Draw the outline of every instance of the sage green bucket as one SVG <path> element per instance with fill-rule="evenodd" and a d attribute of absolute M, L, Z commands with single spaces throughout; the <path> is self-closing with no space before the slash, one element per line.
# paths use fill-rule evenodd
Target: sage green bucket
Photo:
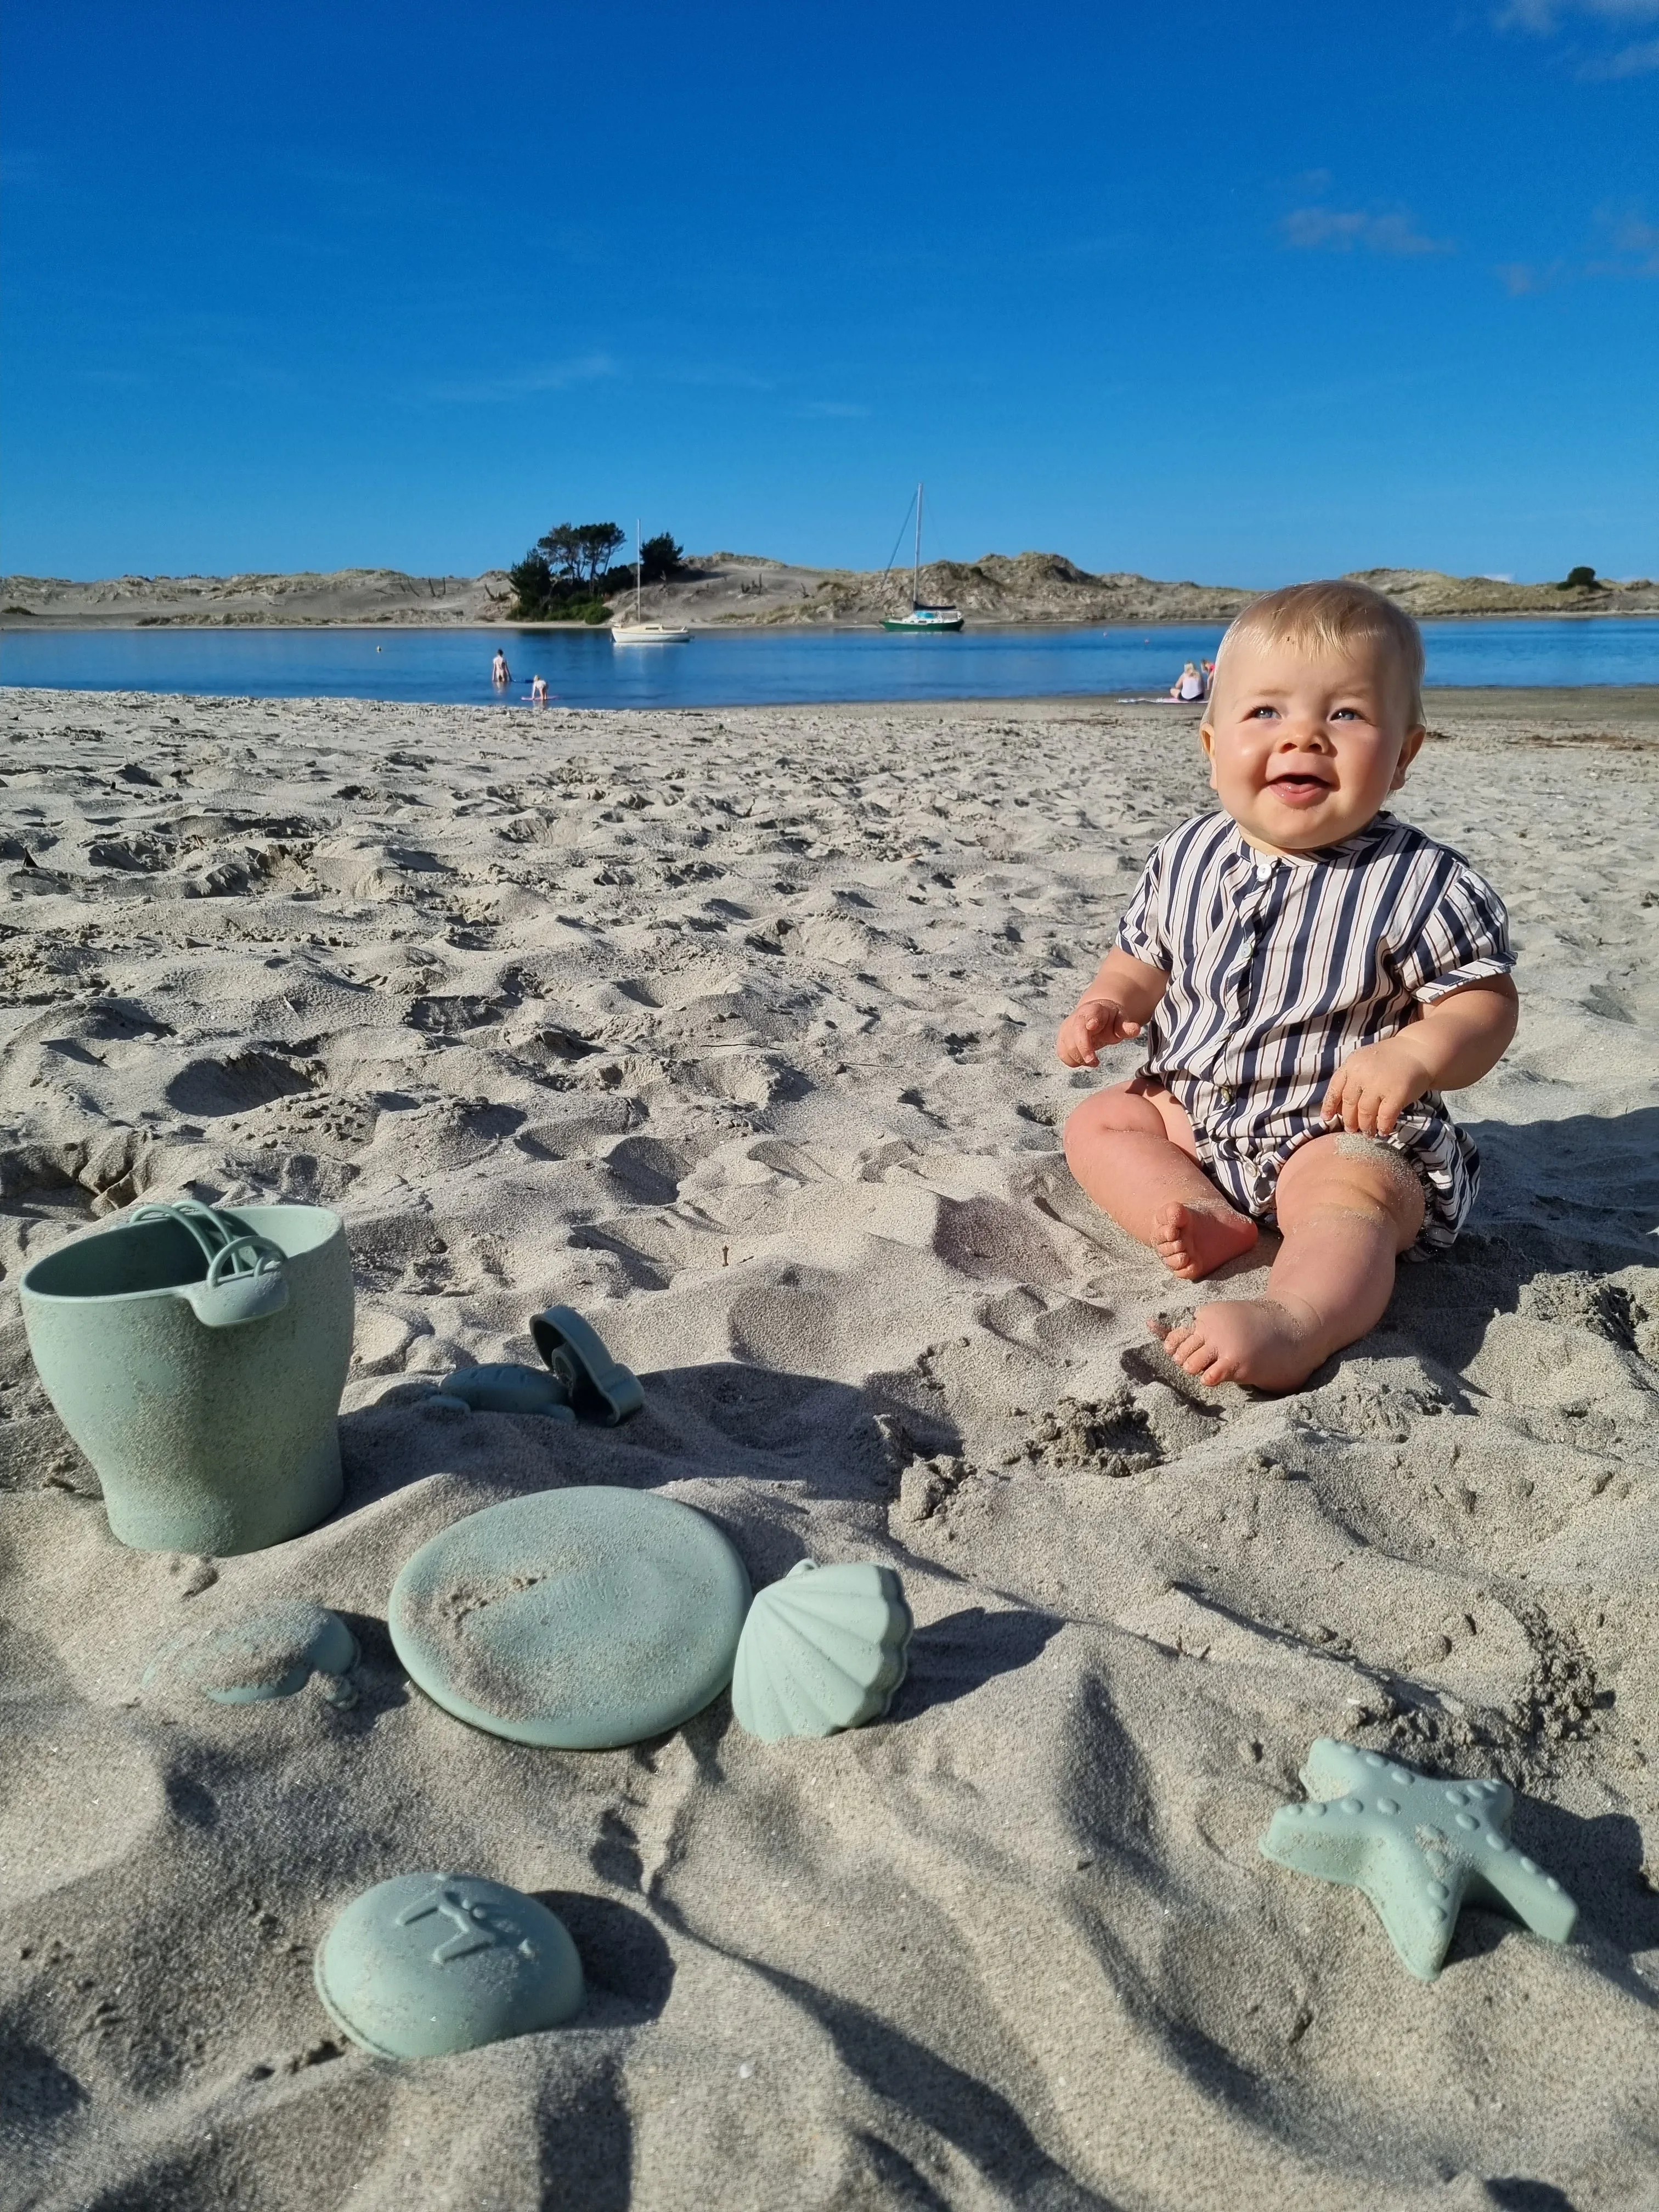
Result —
<path fill-rule="evenodd" d="M 305 1532 L 334 1510 L 343 1492 L 336 1419 L 351 1353 L 354 1313 L 352 1274 L 343 1224 L 331 1211 L 301 1206 L 249 1206 L 219 1211 L 187 1202 L 142 1208 L 117 1224 L 79 1236 L 32 1265 L 19 1285 L 26 1333 L 37 1370 L 59 1418 L 100 1478 L 111 1532 L 133 1548 L 224 1556 L 263 1548 Z"/>

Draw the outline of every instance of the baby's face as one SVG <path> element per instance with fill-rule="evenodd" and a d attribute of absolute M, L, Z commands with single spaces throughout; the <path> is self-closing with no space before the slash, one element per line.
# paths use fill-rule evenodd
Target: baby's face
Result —
<path fill-rule="evenodd" d="M 1385 655 L 1362 642 L 1346 653 L 1311 659 L 1304 650 L 1239 640 L 1224 655 L 1201 736 L 1212 768 L 1211 784 L 1250 844 L 1269 854 L 1297 854 L 1331 845 L 1366 826 L 1400 785 L 1424 738 L 1424 730 L 1409 726 L 1406 683 Z"/>

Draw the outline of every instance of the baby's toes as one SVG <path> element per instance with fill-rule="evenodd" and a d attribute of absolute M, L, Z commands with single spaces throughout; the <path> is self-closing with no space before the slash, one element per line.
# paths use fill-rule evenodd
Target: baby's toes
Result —
<path fill-rule="evenodd" d="M 1176 1363 L 1188 1375 L 1200 1376 L 1218 1357 L 1216 1350 L 1197 1328 L 1183 1331 L 1179 1342 L 1172 1340 L 1165 1346 Z"/>

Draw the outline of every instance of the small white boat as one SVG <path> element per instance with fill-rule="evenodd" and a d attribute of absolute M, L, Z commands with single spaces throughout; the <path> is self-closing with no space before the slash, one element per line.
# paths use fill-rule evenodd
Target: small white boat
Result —
<path fill-rule="evenodd" d="M 915 634 L 956 634 L 963 628 L 963 617 L 955 605 L 948 603 L 923 603 L 919 599 L 920 568 L 924 486 L 919 483 L 914 504 L 916 521 L 911 610 L 907 613 L 884 617 L 882 627 L 886 631 Z"/>
<path fill-rule="evenodd" d="M 642 556 L 641 550 L 641 524 L 636 518 L 635 602 L 635 615 L 632 623 L 611 624 L 611 635 L 614 646 L 656 646 L 689 643 L 691 632 L 686 628 L 643 621 L 641 615 Z"/>

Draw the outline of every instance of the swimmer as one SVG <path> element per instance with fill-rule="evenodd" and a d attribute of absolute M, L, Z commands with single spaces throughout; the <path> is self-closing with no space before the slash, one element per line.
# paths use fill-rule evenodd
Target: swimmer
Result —
<path fill-rule="evenodd" d="M 503 651 L 498 647 L 494 657 L 491 671 L 491 681 L 498 688 L 504 688 L 512 681 L 510 672 Z"/>

